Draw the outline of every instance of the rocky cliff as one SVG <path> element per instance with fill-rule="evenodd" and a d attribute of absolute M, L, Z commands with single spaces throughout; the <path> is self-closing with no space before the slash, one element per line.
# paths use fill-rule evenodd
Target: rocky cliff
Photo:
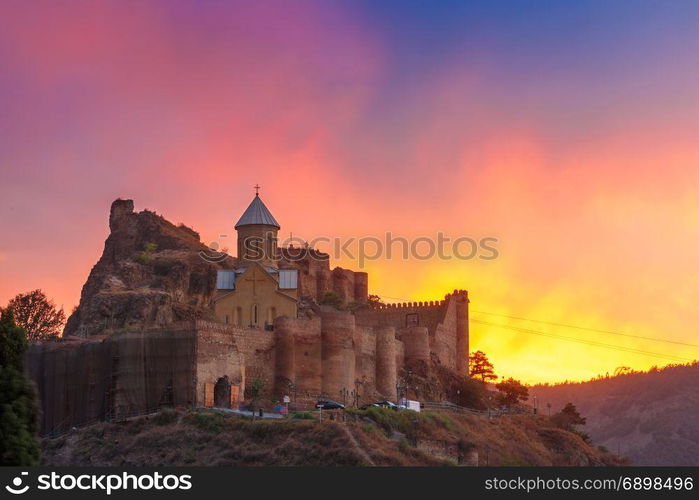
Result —
<path fill-rule="evenodd" d="M 63 335 L 86 337 L 127 328 L 144 328 L 164 325 L 188 319 L 211 317 L 210 306 L 215 288 L 217 264 L 203 259 L 199 254 L 208 250 L 201 242 L 198 233 L 183 225 L 176 226 L 150 210 L 134 212 L 133 200 L 117 200 L 112 203 L 109 220 L 110 234 L 107 238 L 102 256 L 92 269 L 82 291 L 79 305 L 69 318 Z"/>

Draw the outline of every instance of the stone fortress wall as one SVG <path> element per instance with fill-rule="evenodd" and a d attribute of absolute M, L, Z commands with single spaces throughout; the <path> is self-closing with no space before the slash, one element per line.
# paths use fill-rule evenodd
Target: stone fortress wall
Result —
<path fill-rule="evenodd" d="M 154 411 L 163 406 L 214 406 L 214 385 L 225 376 L 232 389 L 231 407 L 243 401 L 246 387 L 254 378 L 261 377 L 269 397 L 279 399 L 286 394 L 298 405 L 308 405 L 320 397 L 349 402 L 354 400 L 353 391 L 358 391 L 361 404 L 380 398 L 397 400 L 399 383 L 405 368 L 425 378 L 434 362 L 454 371 L 464 370 L 468 351 L 467 292 L 456 291 L 438 302 L 385 305 L 375 309 L 360 309 L 353 313 L 322 306 L 315 317 L 276 318 L 273 330 L 243 328 L 200 320 L 171 325 L 167 328 L 118 332 L 103 336 L 32 345 L 28 355 L 29 373 L 37 385 L 42 409 L 41 434 L 55 433 L 98 420 L 123 418 Z"/>
<path fill-rule="evenodd" d="M 354 312 L 338 311 L 329 307 L 321 307 L 317 316 L 310 318 L 279 318 L 275 321 L 273 335 L 273 350 L 246 349 L 244 353 L 249 375 L 251 367 L 265 373 L 277 397 L 293 393 L 310 398 L 323 396 L 332 399 L 346 398 L 360 384 L 362 399 L 388 398 L 396 400 L 398 381 L 402 370 L 409 368 L 413 373 L 427 377 L 434 362 L 450 370 L 465 374 L 468 360 L 468 297 L 466 291 L 456 291 L 437 303 L 415 303 L 384 306 L 377 309 L 361 309 Z M 253 337 L 258 336 L 259 331 L 244 333 Z"/>
<path fill-rule="evenodd" d="M 337 399 L 358 388 L 359 381 L 364 394 L 391 399 L 396 399 L 400 373 L 407 368 L 424 377 L 428 376 L 430 367 L 434 362 L 458 373 L 466 374 L 468 363 L 468 293 L 464 290 L 455 290 L 440 301 L 383 304 L 358 308 L 351 313 L 336 311 L 323 306 L 314 318 L 281 318 L 275 322 L 275 352 L 279 359 L 275 364 L 274 389 L 278 396 L 284 394 L 292 388 L 299 394 L 316 395 Z M 328 255 L 312 249 L 292 248 L 280 248 L 280 268 L 295 268 L 299 270 L 299 296 L 312 298 L 314 302 L 321 302 L 326 294 L 333 292 L 346 304 L 366 304 L 368 297 L 368 274 L 340 268 L 330 269 Z"/>
<path fill-rule="evenodd" d="M 366 303 L 368 295 L 368 274 L 364 272 L 358 272 L 338 267 L 330 269 L 328 254 L 312 249 L 294 247 L 278 248 L 279 261 L 278 266 L 283 269 L 291 268 L 299 270 L 299 296 L 311 297 L 319 301 L 328 293 L 336 293 L 345 304 L 355 303 L 359 304 Z"/>
<path fill-rule="evenodd" d="M 32 344 L 27 354 L 27 370 L 37 389 L 41 411 L 39 426 L 42 435 L 58 434 L 75 427 L 101 420 L 117 420 L 157 411 L 160 407 L 187 406 L 207 406 L 213 395 L 213 384 L 224 375 L 235 386 L 244 387 L 244 363 L 238 340 L 246 335 L 235 335 L 224 325 L 202 321 L 192 321 L 171 325 L 165 329 L 117 332 L 110 335 Z"/>

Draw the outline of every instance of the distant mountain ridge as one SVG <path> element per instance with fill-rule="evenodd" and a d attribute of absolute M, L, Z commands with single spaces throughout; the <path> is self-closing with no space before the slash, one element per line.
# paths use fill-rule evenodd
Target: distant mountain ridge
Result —
<path fill-rule="evenodd" d="M 631 459 L 635 465 L 699 466 L 699 361 L 689 365 L 672 365 L 665 368 L 641 373 L 630 373 L 578 383 L 568 383 L 548 386 L 542 385 L 530 388 L 530 395 L 538 397 L 538 407 L 543 414 L 547 412 L 547 403 L 551 403 L 551 412 L 557 412 L 568 402 L 572 402 L 587 419 L 587 424 L 581 429 L 589 434 L 594 442 Z"/>

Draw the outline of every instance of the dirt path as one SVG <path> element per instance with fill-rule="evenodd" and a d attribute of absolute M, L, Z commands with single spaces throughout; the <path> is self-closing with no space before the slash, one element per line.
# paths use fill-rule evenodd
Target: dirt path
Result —
<path fill-rule="evenodd" d="M 376 465 L 370 456 L 361 446 L 355 437 L 351 430 L 349 425 L 345 424 L 341 426 L 344 432 L 352 445 L 357 452 L 368 464 L 372 466 L 376 466 Z"/>

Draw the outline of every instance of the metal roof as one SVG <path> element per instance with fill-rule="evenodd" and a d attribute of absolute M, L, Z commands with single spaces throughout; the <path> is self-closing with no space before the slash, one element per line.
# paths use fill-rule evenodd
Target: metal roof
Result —
<path fill-rule="evenodd" d="M 278 230 L 280 226 L 257 194 L 234 227 L 237 228 L 241 226 L 248 225 L 266 225 L 275 226 Z"/>

